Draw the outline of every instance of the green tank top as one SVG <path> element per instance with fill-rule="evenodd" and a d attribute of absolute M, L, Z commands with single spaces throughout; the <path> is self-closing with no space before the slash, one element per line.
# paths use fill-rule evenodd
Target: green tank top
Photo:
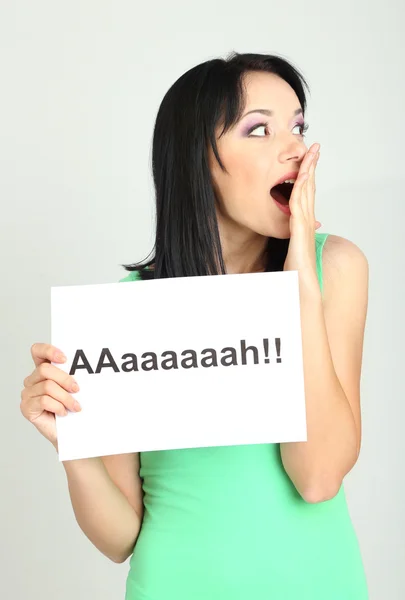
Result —
<path fill-rule="evenodd" d="M 368 600 L 366 579 L 358 542 L 348 511 L 343 485 L 337 495 L 329 501 L 315 504 L 306 503 L 296 490 L 282 465 L 279 444 L 248 445 L 141 452 L 140 457 L 140 475 L 143 479 L 144 501 L 144 519 L 132 557 L 126 584 L 126 600 Z M 322 249 L 328 234 L 316 233 L 317 270 L 320 286 L 323 291 L 322 268 Z M 122 282 L 139 280 L 138 272 L 131 272 Z"/>

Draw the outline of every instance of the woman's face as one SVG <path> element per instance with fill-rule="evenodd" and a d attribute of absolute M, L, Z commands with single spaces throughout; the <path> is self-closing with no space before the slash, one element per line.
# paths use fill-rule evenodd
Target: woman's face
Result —
<path fill-rule="evenodd" d="M 217 141 L 219 155 L 229 174 L 223 172 L 217 162 L 211 148 L 209 148 L 210 166 L 216 194 L 218 219 L 221 229 L 230 227 L 235 233 L 235 229 L 247 230 L 266 237 L 275 237 L 283 239 L 290 237 L 289 216 L 280 209 L 270 194 L 270 190 L 282 177 L 291 173 L 298 173 L 302 161 L 307 151 L 304 141 L 303 130 L 304 121 L 302 113 L 297 114 L 301 107 L 297 96 L 288 83 L 274 74 L 253 72 L 247 75 L 245 81 L 247 93 L 247 102 L 242 118 L 237 124 Z M 258 109 L 271 111 L 270 115 L 252 111 Z"/>

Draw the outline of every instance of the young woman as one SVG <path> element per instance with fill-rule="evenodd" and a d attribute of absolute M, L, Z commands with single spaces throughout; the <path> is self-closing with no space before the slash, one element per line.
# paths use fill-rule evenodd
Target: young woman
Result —
<path fill-rule="evenodd" d="M 94 545 L 112 561 L 122 562 L 132 555 L 125 600 L 366 600 L 368 594 L 359 545 L 349 515 L 342 481 L 358 460 L 361 439 L 360 379 L 368 294 L 368 262 L 357 245 L 339 236 L 318 233 L 314 209 L 316 169 L 320 144 L 307 148 L 304 140 L 306 99 L 304 90 L 305 80 L 289 62 L 277 56 L 235 53 L 226 59 L 211 60 L 189 70 L 168 90 L 159 109 L 153 138 L 153 168 L 157 207 L 156 243 L 151 260 L 124 266 L 129 273 L 122 282 L 154 278 L 286 270 L 297 270 L 299 278 L 308 442 L 185 449 L 137 453 L 64 462 L 72 504 L 79 526 Z M 31 351 L 36 369 L 25 379 L 21 405 L 22 414 L 57 448 L 54 415 L 80 409 L 74 399 L 74 379 L 50 362 L 65 362 L 49 344 L 33 344 Z M 212 298 L 221 311 L 221 299 Z"/>

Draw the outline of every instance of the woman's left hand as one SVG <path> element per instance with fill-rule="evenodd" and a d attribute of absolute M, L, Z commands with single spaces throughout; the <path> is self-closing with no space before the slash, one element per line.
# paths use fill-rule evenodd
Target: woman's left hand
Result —
<path fill-rule="evenodd" d="M 300 168 L 299 174 L 293 188 L 289 203 L 291 213 L 290 220 L 290 239 L 288 251 L 283 271 L 298 270 L 300 279 L 311 282 L 317 280 L 315 238 L 315 231 L 322 225 L 315 218 L 314 210 L 315 196 L 315 171 L 319 156 L 320 144 L 313 144 L 305 156 Z"/>

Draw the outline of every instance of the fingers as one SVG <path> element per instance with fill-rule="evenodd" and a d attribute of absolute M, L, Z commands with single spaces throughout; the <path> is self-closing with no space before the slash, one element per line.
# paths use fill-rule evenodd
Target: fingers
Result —
<path fill-rule="evenodd" d="M 38 402 L 35 403 L 32 408 L 36 409 L 36 412 L 40 412 L 47 411 L 56 415 L 61 416 L 67 416 L 68 412 L 64 405 L 53 398 L 49 396 L 45 395 L 40 397 Z M 36 414 L 32 411 L 32 415 Z"/>
<path fill-rule="evenodd" d="M 69 392 L 75 393 L 79 391 L 79 387 L 74 378 L 57 367 L 47 362 L 43 362 L 24 380 L 24 387 L 31 387 L 44 380 L 53 380 L 60 386 Z"/>
<path fill-rule="evenodd" d="M 299 209 L 303 211 L 307 217 L 307 209 L 305 206 L 305 200 L 303 196 L 307 194 L 309 179 L 311 178 L 313 166 L 314 158 L 317 154 L 320 147 L 320 143 L 317 143 L 312 145 L 306 154 L 301 164 L 298 177 L 294 185 L 290 199 L 289 205 L 292 214 Z"/>
<path fill-rule="evenodd" d="M 24 388 L 21 394 L 21 403 L 20 407 L 22 413 L 28 420 L 33 421 L 45 410 L 62 416 L 67 414 L 67 409 L 73 412 L 79 412 L 81 408 L 78 402 L 67 392 L 52 380 L 46 380 L 38 383 L 31 387 Z"/>
<path fill-rule="evenodd" d="M 297 211 L 302 209 L 302 198 L 304 191 L 304 186 L 308 177 L 308 173 L 301 171 L 293 187 L 293 188 L 289 202 L 289 205 L 292 215 L 298 214 Z"/>
<path fill-rule="evenodd" d="M 66 357 L 62 358 L 60 350 L 49 344 L 38 343 L 31 346 L 31 352 L 36 368 L 24 381 L 24 388 L 21 394 L 21 402 L 20 406 L 22 414 L 32 422 L 45 411 L 60 415 L 68 414 L 66 409 L 76 412 L 80 411 L 81 407 L 71 394 L 78 392 L 80 388 L 74 378 L 50 362 L 65 362 Z"/>
<path fill-rule="evenodd" d="M 309 174 L 310 169 L 314 159 L 318 152 L 320 148 L 320 144 L 316 143 L 311 146 L 305 156 L 302 163 L 301 164 L 300 170 L 300 174 L 303 173 Z"/>
<path fill-rule="evenodd" d="M 300 208 L 305 217 L 309 221 L 313 221 L 316 223 L 314 214 L 315 194 L 315 179 L 314 175 L 319 156 L 319 152 L 320 144 L 317 143 L 312 145 L 304 158 L 303 162 L 301 165 L 300 173 L 302 172 L 304 180 L 300 190 L 299 198 L 297 196 L 297 204 L 300 204 Z"/>
<path fill-rule="evenodd" d="M 308 162 L 312 162 L 312 161 L 320 150 L 320 144 L 318 143 L 316 143 L 312 145 L 307 154 L 310 155 L 308 160 L 310 161 Z"/>
<path fill-rule="evenodd" d="M 34 343 L 31 348 L 31 353 L 35 366 L 39 366 L 41 364 L 45 362 L 65 362 L 66 358 L 62 352 L 57 348 L 49 344 L 41 343 Z"/>
<path fill-rule="evenodd" d="M 312 161 L 309 171 L 309 176 L 307 182 L 306 189 L 307 207 L 307 217 L 315 221 L 315 194 L 316 190 L 315 179 L 315 172 L 319 157 L 319 153 L 318 151 Z"/>
<path fill-rule="evenodd" d="M 314 175 L 316 167 L 318 161 L 319 153 L 317 152 L 313 157 L 310 164 L 308 172 L 307 186 L 310 190 L 314 182 Z"/>
<path fill-rule="evenodd" d="M 29 388 L 29 395 L 33 407 L 37 408 L 42 407 L 41 398 L 47 396 L 59 403 L 69 410 L 75 412 L 79 412 L 80 408 L 78 403 L 73 396 L 58 385 L 55 381 L 50 380 L 46 380 L 40 382 Z"/>
<path fill-rule="evenodd" d="M 317 150 L 314 154 L 312 150 L 311 151 L 310 150 L 305 158 L 309 157 L 308 158 L 307 166 L 304 170 L 307 176 L 307 180 L 308 184 L 306 185 L 310 186 L 312 183 L 314 176 L 315 169 L 318 161 L 319 156 L 319 152 Z"/>

